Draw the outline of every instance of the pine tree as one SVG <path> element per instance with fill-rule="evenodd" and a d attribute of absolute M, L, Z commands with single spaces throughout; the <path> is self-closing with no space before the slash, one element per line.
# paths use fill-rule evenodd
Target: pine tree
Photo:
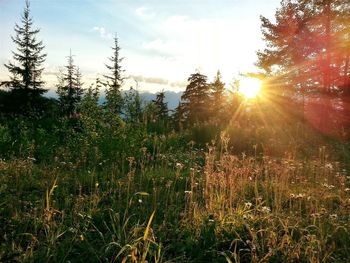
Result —
<path fill-rule="evenodd" d="M 10 81 L 6 81 L 0 84 L 10 88 L 13 92 L 14 98 L 17 102 L 23 104 L 17 106 L 20 108 L 20 112 L 24 113 L 24 111 L 33 110 L 37 106 L 40 108 L 36 103 L 40 97 L 46 90 L 42 87 L 44 83 L 41 79 L 41 76 L 44 69 L 42 65 L 46 58 L 46 54 L 42 53 L 44 46 L 42 41 L 37 41 L 37 34 L 41 31 L 38 29 L 33 29 L 33 20 L 30 14 L 30 5 L 28 0 L 26 0 L 26 4 L 24 10 L 21 20 L 22 25 L 16 24 L 14 29 L 16 34 L 12 39 L 17 47 L 17 51 L 13 53 L 13 60 L 16 62 L 10 62 L 4 65 L 12 75 Z"/>
<path fill-rule="evenodd" d="M 115 35 L 114 42 L 114 47 L 112 47 L 113 53 L 112 57 L 109 58 L 111 65 L 106 65 L 107 69 L 109 70 L 109 74 L 104 76 L 106 80 L 106 87 L 107 85 L 106 94 L 106 107 L 108 112 L 112 114 L 120 114 L 122 109 L 123 103 L 121 92 L 121 88 L 124 79 L 122 75 L 123 71 L 121 65 L 123 58 L 120 58 L 120 48 L 118 44 L 118 39 Z"/>
<path fill-rule="evenodd" d="M 349 63 L 350 38 L 349 33 L 350 6 L 348 0 L 317 0 L 313 1 L 299 0 L 283 0 L 275 16 L 275 23 L 261 16 L 263 34 L 268 46 L 265 50 L 258 52 L 258 66 L 265 70 L 267 76 L 272 77 L 273 81 L 274 93 L 281 94 L 289 100 L 301 101 L 303 114 L 306 107 L 311 108 L 308 102 L 312 99 L 317 99 L 317 103 L 321 108 L 317 111 L 320 115 L 319 120 L 321 129 L 328 127 L 332 121 L 332 112 L 342 105 L 335 106 L 334 97 L 341 96 L 350 74 Z M 283 100 L 283 104 L 287 101 Z"/>
<path fill-rule="evenodd" d="M 182 103 L 183 116 L 186 120 L 187 125 L 190 126 L 200 123 L 202 123 L 207 120 L 209 116 L 208 112 L 210 101 L 210 87 L 207 83 L 207 77 L 198 72 L 190 75 L 188 79 L 189 84 L 187 86 L 185 91 L 181 97 Z"/>
<path fill-rule="evenodd" d="M 225 83 L 222 82 L 222 79 L 220 71 L 218 71 L 213 82 L 213 83 L 210 84 L 211 92 L 211 116 L 209 116 L 213 119 L 214 123 L 218 124 L 222 122 L 220 121 L 223 120 L 225 112 L 225 104 L 226 106 L 225 100 L 226 100 L 224 92 L 225 92 Z"/>
<path fill-rule="evenodd" d="M 166 121 L 168 117 L 169 112 L 167 104 L 165 101 L 165 93 L 163 90 L 156 95 L 156 99 L 151 101 L 155 104 L 157 111 L 157 119 L 162 121 Z"/>
<path fill-rule="evenodd" d="M 350 6 L 347 0 L 319 0 L 315 1 L 295 0 L 284 0 L 275 15 L 276 23 L 272 23 L 268 18 L 261 17 L 263 34 L 267 45 L 266 49 L 258 52 L 259 59 L 257 65 L 266 71 L 268 75 L 279 78 L 279 86 L 288 87 L 300 92 L 309 93 L 312 91 L 321 93 L 325 92 L 329 94 L 336 91 L 338 86 L 342 85 L 344 78 L 341 76 L 347 76 L 350 74 L 348 65 L 349 45 L 350 38 L 348 34 L 350 27 L 348 23 L 350 16 Z"/>
<path fill-rule="evenodd" d="M 172 122 L 175 129 L 175 130 L 179 130 L 181 131 L 183 127 L 184 121 L 185 123 L 184 112 L 184 108 L 182 103 L 180 101 L 178 105 L 175 109 L 174 112 L 175 113 L 171 116 L 172 118 Z"/>
<path fill-rule="evenodd" d="M 71 117 L 76 113 L 78 105 L 80 101 L 83 94 L 83 84 L 81 81 L 82 76 L 78 67 L 74 63 L 73 57 L 71 53 L 68 57 L 68 64 L 65 66 L 66 72 L 61 72 L 61 75 L 59 77 L 59 83 L 57 87 L 57 92 L 59 96 L 59 100 L 63 113 Z"/>
<path fill-rule="evenodd" d="M 132 88 L 131 87 L 129 91 L 125 93 L 124 99 L 125 103 L 123 105 L 123 112 L 127 121 L 134 123 L 139 123 L 142 119 L 142 100 L 138 91 Z"/>
<path fill-rule="evenodd" d="M 102 86 L 100 79 L 97 78 L 95 83 L 90 85 L 84 94 L 81 101 L 79 105 L 79 111 L 81 115 L 80 119 L 85 131 L 90 133 L 90 135 L 95 136 L 97 135 L 97 129 L 98 129 L 102 114 L 102 109 L 99 104 L 100 90 Z"/>

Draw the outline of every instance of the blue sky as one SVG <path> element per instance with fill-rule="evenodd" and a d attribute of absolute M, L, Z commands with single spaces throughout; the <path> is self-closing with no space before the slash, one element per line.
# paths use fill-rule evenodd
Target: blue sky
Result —
<path fill-rule="evenodd" d="M 42 30 L 37 37 L 43 40 L 46 47 L 45 51 L 48 55 L 45 65 L 44 79 L 48 86 L 54 87 L 59 68 L 66 64 L 66 58 L 71 48 L 76 63 L 84 75 L 84 81 L 88 86 L 96 77 L 106 73 L 104 63 L 108 62 L 107 58 L 111 55 L 112 38 L 116 32 L 119 39 L 125 74 L 130 79 L 125 82 L 125 87 L 135 86 L 136 79 L 140 90 L 158 91 L 162 89 L 169 90 L 180 90 L 185 87 L 188 76 L 198 68 L 212 80 L 218 68 L 222 73 L 224 80 L 228 83 L 241 72 L 254 71 L 255 52 L 264 47 L 260 30 L 260 14 L 272 19 L 280 0 L 155 0 L 151 1 L 139 0 L 31 0 L 31 13 L 34 19 L 34 25 Z M 11 58 L 11 50 L 15 49 L 11 40 L 14 25 L 19 22 L 24 6 L 24 0 L 0 0 L 0 80 L 7 79 L 7 72 L 3 64 Z"/>

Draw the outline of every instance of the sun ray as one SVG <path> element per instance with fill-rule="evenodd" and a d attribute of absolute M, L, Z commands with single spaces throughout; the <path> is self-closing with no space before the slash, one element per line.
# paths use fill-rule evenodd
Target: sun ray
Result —
<path fill-rule="evenodd" d="M 256 98 L 259 94 L 261 90 L 262 85 L 260 80 L 255 78 L 242 78 L 244 79 L 240 80 L 239 91 L 245 98 L 250 99 Z"/>

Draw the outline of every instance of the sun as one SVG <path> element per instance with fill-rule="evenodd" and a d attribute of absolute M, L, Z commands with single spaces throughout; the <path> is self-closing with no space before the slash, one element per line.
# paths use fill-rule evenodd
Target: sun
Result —
<path fill-rule="evenodd" d="M 257 97 L 258 96 L 262 86 L 262 84 L 260 80 L 255 78 L 249 78 L 247 77 L 241 80 L 240 79 L 239 91 L 242 95 L 248 99 L 252 99 Z"/>

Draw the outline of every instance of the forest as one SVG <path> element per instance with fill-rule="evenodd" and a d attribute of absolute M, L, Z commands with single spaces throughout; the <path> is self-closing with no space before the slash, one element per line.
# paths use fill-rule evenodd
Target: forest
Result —
<path fill-rule="evenodd" d="M 261 15 L 260 22 L 265 48 L 256 52 L 257 72 L 246 72 L 232 84 L 224 83 L 219 69 L 215 76 L 207 76 L 195 68 L 191 76 L 182 76 L 188 83 L 175 110 L 169 109 L 165 97 L 165 91 L 158 92 L 154 100 L 145 101 L 136 87 L 124 90 L 125 74 L 119 38 L 115 35 L 106 63 L 106 74 L 87 85 L 82 80 L 83 75 L 71 52 L 57 77 L 56 98 L 45 95 L 49 88 L 42 78 L 44 62 L 51 55 L 45 52 L 45 44 L 32 16 L 30 1 L 26 0 L 18 23 L 14 28 L 12 39 L 16 49 L 12 51 L 12 60 L 2 65 L 8 72 L 9 79 L 0 83 L 0 262 L 125 262 L 137 263 L 156 262 L 350 262 L 350 4 L 348 0 L 282 0 L 272 20 Z"/>

